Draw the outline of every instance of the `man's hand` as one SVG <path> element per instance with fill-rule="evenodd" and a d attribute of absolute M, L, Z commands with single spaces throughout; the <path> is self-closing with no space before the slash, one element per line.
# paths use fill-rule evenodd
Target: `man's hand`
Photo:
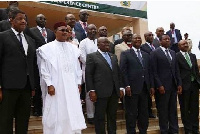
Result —
<path fill-rule="evenodd" d="M 121 99 L 124 95 L 124 94 L 123 90 L 120 90 L 120 97 Z"/>
<path fill-rule="evenodd" d="M 89 94 L 90 99 L 92 102 L 96 102 L 97 98 L 96 93 L 95 91 L 90 91 Z"/>
<path fill-rule="evenodd" d="M 35 90 L 32 90 L 32 97 L 35 96 Z"/>
<path fill-rule="evenodd" d="M 155 93 L 155 89 L 154 88 L 150 88 L 150 96 L 152 97 Z"/>
<path fill-rule="evenodd" d="M 165 90 L 163 86 L 160 86 L 158 89 L 160 94 L 165 94 Z"/>
<path fill-rule="evenodd" d="M 131 89 L 128 85 L 125 89 L 125 92 L 127 96 L 131 96 L 132 95 L 131 90 Z"/>
<path fill-rule="evenodd" d="M 182 86 L 178 86 L 177 89 L 177 94 L 182 94 Z"/>
<path fill-rule="evenodd" d="M 81 85 L 78 84 L 79 93 L 81 93 L 82 90 Z"/>
<path fill-rule="evenodd" d="M 51 96 L 55 95 L 55 89 L 53 85 L 49 86 L 48 87 L 48 94 Z"/>
<path fill-rule="evenodd" d="M 0 87 L 0 103 L 2 101 L 3 97 L 2 93 L 2 89 Z"/>

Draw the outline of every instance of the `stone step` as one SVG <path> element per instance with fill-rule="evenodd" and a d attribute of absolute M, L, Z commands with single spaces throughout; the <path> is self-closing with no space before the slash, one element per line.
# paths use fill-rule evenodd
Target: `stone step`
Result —
<path fill-rule="evenodd" d="M 41 134 L 42 132 L 42 124 L 41 117 L 32 117 L 34 116 L 30 117 L 29 126 L 28 131 L 29 129 L 29 133 L 27 134 Z M 148 131 L 152 131 L 152 134 L 153 134 L 154 131 L 157 134 L 157 133 L 159 130 L 159 126 L 158 118 L 154 118 L 156 119 L 149 119 L 149 126 Z M 117 130 L 120 131 L 126 130 L 126 123 L 125 119 L 118 119 L 117 122 Z M 94 126 L 95 125 L 87 124 L 87 129 L 83 130 L 82 132 L 85 134 L 87 134 L 94 133 L 95 129 L 94 130 Z M 182 122 L 180 116 L 181 115 L 177 115 L 179 116 L 178 120 L 179 124 L 179 126 L 182 126 Z M 118 111 L 119 113 L 124 114 L 124 112 L 122 111 Z M 156 129 L 157 129 L 158 129 L 157 131 Z"/>

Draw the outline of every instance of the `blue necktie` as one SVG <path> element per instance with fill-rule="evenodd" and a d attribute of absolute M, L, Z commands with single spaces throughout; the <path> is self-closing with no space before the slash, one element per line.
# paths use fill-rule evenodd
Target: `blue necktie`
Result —
<path fill-rule="evenodd" d="M 106 51 L 104 54 L 104 57 L 109 65 L 112 70 L 112 66 L 110 57 Z"/>
<path fill-rule="evenodd" d="M 137 55 L 139 60 L 143 67 L 143 60 L 140 54 L 140 51 L 141 50 L 137 49 Z"/>
<path fill-rule="evenodd" d="M 16 34 L 18 35 L 19 39 L 21 45 L 23 46 L 21 34 L 20 33 Z"/>

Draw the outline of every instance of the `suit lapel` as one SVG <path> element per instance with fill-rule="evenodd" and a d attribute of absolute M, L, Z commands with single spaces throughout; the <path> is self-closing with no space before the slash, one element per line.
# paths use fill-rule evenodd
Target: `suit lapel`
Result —
<path fill-rule="evenodd" d="M 181 53 L 180 51 L 179 55 L 180 53 L 180 58 L 181 62 L 185 64 L 189 70 L 190 68 L 190 67 L 185 58 Z"/>
<path fill-rule="evenodd" d="M 165 57 L 165 59 L 168 63 L 169 62 L 165 53 L 160 47 L 159 49 L 158 49 L 163 57 Z M 171 54 L 171 53 L 170 52 L 170 54 Z M 173 58 L 172 57 L 172 59 L 173 59 Z"/>
<path fill-rule="evenodd" d="M 141 62 L 140 62 L 138 57 L 137 56 L 137 55 L 133 49 L 131 47 L 130 51 L 131 55 L 135 58 L 136 58 L 136 59 L 141 66 L 142 66 Z M 143 62 L 144 64 L 144 61 Z"/>
<path fill-rule="evenodd" d="M 79 29 L 84 32 L 86 31 L 82 28 L 82 27 L 79 21 L 78 23 Z"/>
<path fill-rule="evenodd" d="M 104 62 L 107 67 L 111 69 L 109 64 L 108 64 L 106 60 L 99 51 L 97 51 L 97 55 L 99 59 L 100 59 Z M 112 65 L 113 65 L 112 58 L 110 56 L 111 60 Z M 110 54 L 109 53 L 109 55 L 110 55 Z"/>
<path fill-rule="evenodd" d="M 45 40 L 38 28 L 36 26 L 35 31 L 36 35 L 38 35 L 43 41 L 44 43 L 45 41 Z M 47 32 L 47 36 L 48 38 L 48 34 Z M 47 30 L 46 29 L 46 31 L 47 31 Z"/>
<path fill-rule="evenodd" d="M 26 57 L 24 49 L 21 45 L 20 42 L 13 31 L 10 29 L 11 37 L 14 41 L 15 42 L 17 43 L 19 50 L 25 58 L 25 55 Z"/>

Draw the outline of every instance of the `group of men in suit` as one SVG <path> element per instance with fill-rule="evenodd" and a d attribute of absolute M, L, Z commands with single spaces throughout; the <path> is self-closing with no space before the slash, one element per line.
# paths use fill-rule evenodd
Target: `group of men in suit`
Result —
<path fill-rule="evenodd" d="M 151 96 L 155 94 L 157 99 L 156 104 L 158 111 L 160 130 L 162 134 L 171 134 L 178 133 L 177 102 L 177 93 L 179 98 L 181 110 L 181 115 L 186 134 L 198 133 L 198 114 L 199 96 L 198 91 L 200 82 L 197 61 L 194 54 L 188 53 L 188 43 L 180 38 L 182 38 L 179 30 L 174 29 L 174 23 L 170 24 L 171 30 L 164 34 L 164 29 L 160 27 L 156 29 L 157 36 L 154 40 L 152 32 L 146 32 L 144 35 L 146 43 L 142 45 L 141 35 L 133 34 L 130 28 L 124 28 L 121 39 L 119 44 L 115 43 L 111 44 L 113 52 L 110 49 L 110 43 L 107 38 L 107 28 L 103 26 L 99 28 L 99 37 L 97 40 L 97 27 L 93 24 L 87 24 L 88 17 L 89 15 L 86 10 L 80 10 L 80 19 L 77 23 L 73 14 L 68 14 L 65 18 L 67 24 L 71 26 L 72 30 L 72 38 L 76 38 L 80 43 L 79 48 L 81 51 L 80 61 L 82 61 L 83 79 L 86 84 L 86 90 L 89 103 L 86 102 L 88 107 L 87 112 L 88 121 L 93 122 L 94 120 L 96 134 L 105 134 L 105 114 L 107 114 L 107 129 L 109 134 L 116 134 L 116 115 L 118 103 L 118 98 L 125 96 L 125 110 L 127 134 L 136 133 L 135 128 L 137 122 L 140 133 L 144 134 L 147 133 L 148 123 L 148 118 L 153 117 L 151 109 Z M 0 67 L 1 71 L 0 76 L 0 114 L 2 117 L 0 120 L 0 133 L 4 134 L 12 133 L 12 118 L 16 117 L 16 133 L 25 134 L 28 127 L 28 121 L 30 114 L 30 101 L 31 93 L 34 94 L 36 88 L 35 105 L 35 109 L 36 115 L 41 115 L 42 111 L 41 107 L 41 92 L 39 84 L 39 76 L 36 63 L 35 49 L 55 39 L 55 35 L 50 29 L 46 28 L 46 19 L 44 15 L 40 14 L 36 16 L 36 21 L 37 27 L 26 29 L 26 14 L 19 10 L 15 10 L 10 13 L 9 22 L 10 28 L 6 31 L 0 33 Z M 177 53 L 170 49 L 174 49 Z M 92 108 L 91 114 L 89 113 Z"/>

